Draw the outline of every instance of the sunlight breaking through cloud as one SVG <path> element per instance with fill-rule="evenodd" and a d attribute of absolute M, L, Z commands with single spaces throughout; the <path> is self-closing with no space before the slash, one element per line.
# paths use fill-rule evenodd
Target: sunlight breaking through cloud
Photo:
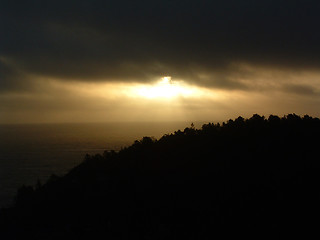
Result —
<path fill-rule="evenodd" d="M 201 95 L 201 91 L 198 89 L 194 87 L 190 86 L 186 84 L 182 81 L 173 81 L 170 76 L 165 76 L 167 77 L 164 77 L 159 81 L 152 85 L 141 85 L 134 88 L 132 92 L 133 95 L 137 95 L 146 98 L 150 99 L 154 99 L 158 98 L 159 99 L 163 98 L 167 99 L 176 97 L 181 96 L 186 97 L 190 97 L 194 96 Z"/>

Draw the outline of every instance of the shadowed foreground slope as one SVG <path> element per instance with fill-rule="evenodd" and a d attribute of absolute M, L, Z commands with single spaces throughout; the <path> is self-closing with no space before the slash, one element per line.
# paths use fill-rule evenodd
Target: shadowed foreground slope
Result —
<path fill-rule="evenodd" d="M 281 118 L 272 115 L 267 119 L 256 114 L 249 119 L 238 118 L 222 124 L 205 124 L 200 131 L 192 127 L 163 137 L 158 140 L 146 137 L 118 153 L 111 151 L 95 156 L 87 156 L 83 163 L 73 169 L 63 177 L 52 176 L 46 184 L 33 187 L 23 187 L 18 190 L 15 207 L 1 210 L 1 235 L 11 239 L 30 236 L 34 239 L 95 238 L 102 235 L 109 239 L 212 239 L 216 237 L 220 239 L 243 236 L 254 239 L 271 239 L 296 236 L 305 237 L 318 233 L 320 207 L 319 200 L 320 167 L 319 158 L 319 147 L 320 119 L 305 116 L 301 118 L 293 113 Z"/>

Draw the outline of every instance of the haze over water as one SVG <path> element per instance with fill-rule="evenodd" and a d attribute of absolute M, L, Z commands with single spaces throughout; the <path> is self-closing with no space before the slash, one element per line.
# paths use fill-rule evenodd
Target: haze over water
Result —
<path fill-rule="evenodd" d="M 43 184 L 52 174 L 60 175 L 64 174 L 82 161 L 86 153 L 92 154 L 103 153 L 104 150 L 119 150 L 123 147 L 131 145 L 135 140 L 139 140 L 144 136 L 152 136 L 158 139 L 164 134 L 170 133 L 190 126 L 191 122 L 133 122 L 131 123 L 103 123 L 49 124 L 4 125 L 0 125 L 0 207 L 7 205 L 11 203 L 18 188 L 23 185 L 34 185 L 39 178 Z M 204 123 L 195 122 L 196 128 L 200 127 Z"/>

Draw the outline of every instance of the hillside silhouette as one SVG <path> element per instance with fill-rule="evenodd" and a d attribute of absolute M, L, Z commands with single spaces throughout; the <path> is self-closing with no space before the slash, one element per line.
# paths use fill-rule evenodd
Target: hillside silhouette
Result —
<path fill-rule="evenodd" d="M 267 118 L 255 114 L 249 120 L 241 117 L 222 123 L 209 123 L 196 130 L 193 126 L 165 135 L 157 140 L 150 137 L 145 137 L 120 151 L 105 151 L 102 155 L 86 156 L 83 162 L 64 176 L 60 177 L 54 175 L 44 184 L 38 183 L 34 186 L 24 186 L 19 189 L 13 207 L 1 210 L 0 217 L 1 239 L 20 239 L 30 237 L 34 239 L 78 239 L 83 238 L 98 239 L 102 236 L 106 239 L 224 239 L 243 237 L 250 239 L 270 239 L 319 236 L 320 192 L 320 161 L 319 153 L 320 119 L 306 115 L 302 117 L 292 114 L 281 117 L 271 115 Z"/>

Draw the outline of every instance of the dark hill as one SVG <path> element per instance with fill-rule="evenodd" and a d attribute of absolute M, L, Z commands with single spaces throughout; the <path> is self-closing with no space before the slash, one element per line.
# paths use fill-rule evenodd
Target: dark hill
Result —
<path fill-rule="evenodd" d="M 0 215 L 1 239 L 14 239 L 31 237 L 35 239 L 77 239 L 81 238 L 96 239 L 103 237 L 109 239 L 222 239 L 245 237 L 247 239 L 269 239 L 318 236 L 320 205 L 320 174 L 319 150 L 320 119 L 307 116 L 299 117 L 293 113 L 281 118 L 272 115 L 267 119 L 255 114 L 249 119 L 238 118 L 222 124 L 206 124 L 199 130 L 192 127 L 164 136 L 158 140 L 146 137 L 119 152 L 107 151 L 102 155 L 91 156 L 87 155 L 83 163 L 73 169 L 63 177 L 52 176 L 46 184 L 33 187 L 23 187 L 19 189 L 14 207 L 2 210 Z"/>

